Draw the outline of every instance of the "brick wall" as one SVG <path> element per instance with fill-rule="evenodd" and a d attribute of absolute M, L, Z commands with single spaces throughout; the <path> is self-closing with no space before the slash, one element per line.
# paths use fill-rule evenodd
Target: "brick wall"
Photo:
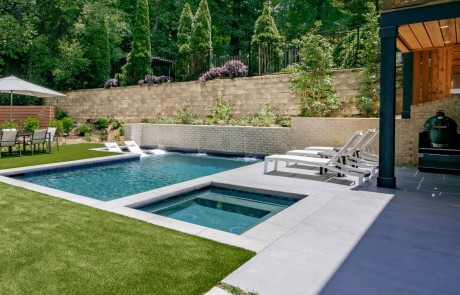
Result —
<path fill-rule="evenodd" d="M 370 128 L 379 128 L 379 118 L 310 118 L 292 117 L 292 128 L 284 128 L 276 127 L 266 128 L 227 126 L 162 125 L 152 124 L 126 124 L 125 129 L 125 138 L 136 140 L 140 145 L 154 147 L 161 145 L 172 147 L 190 149 L 209 152 L 214 151 L 252 155 L 266 155 L 285 152 L 294 149 L 302 149 L 308 146 L 341 146 L 348 140 L 355 131 L 360 130 L 364 131 Z M 416 165 L 418 153 L 418 131 L 423 128 L 425 120 L 434 115 L 437 109 L 444 109 L 449 117 L 460 123 L 460 95 L 442 100 L 434 101 L 423 104 L 412 106 L 411 111 L 411 119 L 396 119 L 395 126 L 395 165 Z M 373 150 L 378 154 L 378 139 L 372 145 Z"/>
<path fill-rule="evenodd" d="M 13 114 L 13 123 L 18 124 L 19 130 L 23 130 L 23 124 L 24 120 L 28 117 L 35 117 L 39 119 L 40 123 L 40 128 L 46 128 L 49 124 L 55 117 L 55 113 L 56 109 L 54 106 L 49 106 L 44 105 L 40 106 L 13 106 L 12 110 Z M 0 124 L 7 120 L 10 121 L 10 106 L 0 106 Z"/>
<path fill-rule="evenodd" d="M 272 106 L 276 114 L 282 117 L 298 116 L 300 111 L 298 99 L 291 93 L 289 75 L 267 75 L 269 76 L 250 77 L 231 79 L 218 79 L 201 84 L 196 82 L 185 82 L 139 87 L 141 86 L 119 87 L 108 89 L 101 89 L 81 90 L 69 92 L 66 97 L 44 99 L 45 104 L 56 106 L 60 109 L 67 111 L 72 117 L 81 122 L 89 119 L 94 120 L 100 118 L 115 118 L 127 122 L 139 122 L 143 118 L 173 117 L 183 106 L 188 106 L 202 117 L 210 115 L 219 91 L 223 93 L 225 99 L 233 104 L 232 116 L 237 117 L 247 117 L 252 116 L 260 110 L 265 103 Z M 343 103 L 341 110 L 337 112 L 336 116 L 353 116 L 359 114 L 354 105 L 354 99 L 357 93 L 360 70 L 354 70 L 332 71 L 332 78 L 333 86 Z M 400 105 L 400 100 L 398 95 L 398 105 Z"/>
<path fill-rule="evenodd" d="M 290 128 L 273 127 L 274 128 L 253 127 L 231 126 L 208 126 L 186 125 L 167 125 L 138 123 L 138 124 L 125 124 L 125 138 L 134 140 L 139 144 L 146 147 L 154 147 L 161 146 L 209 152 L 216 152 L 249 155 L 263 155 L 279 153 L 283 153 L 290 149 L 291 132 Z"/>

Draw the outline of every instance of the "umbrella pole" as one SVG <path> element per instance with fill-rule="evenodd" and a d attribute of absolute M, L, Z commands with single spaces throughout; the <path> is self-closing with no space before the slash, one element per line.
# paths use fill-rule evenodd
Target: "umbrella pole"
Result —
<path fill-rule="evenodd" d="M 13 98 L 13 93 L 11 90 L 10 103 L 10 130 L 12 130 L 12 126 L 13 114 L 12 106 Z"/>

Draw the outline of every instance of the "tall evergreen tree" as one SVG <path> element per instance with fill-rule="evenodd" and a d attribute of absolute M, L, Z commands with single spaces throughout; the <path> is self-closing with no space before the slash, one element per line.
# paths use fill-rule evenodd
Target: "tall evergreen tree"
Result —
<path fill-rule="evenodd" d="M 109 78 L 111 66 L 110 61 L 110 50 L 109 37 L 106 22 L 104 16 L 98 12 L 98 5 L 94 6 L 90 6 L 83 20 L 84 28 L 82 39 L 82 43 L 86 52 L 86 56 L 90 62 L 88 74 L 88 87 L 96 87 L 102 83 L 105 79 Z"/>
<path fill-rule="evenodd" d="M 192 74 L 196 76 L 208 70 L 212 65 L 212 49 L 211 22 L 211 18 L 208 6 L 207 0 L 201 0 L 198 8 L 194 18 L 194 23 L 190 42 L 190 46 L 192 51 L 192 56 L 193 60 L 192 65 Z"/>
<path fill-rule="evenodd" d="M 193 25 L 193 16 L 192 12 L 188 3 L 186 3 L 182 12 L 179 23 L 178 34 L 177 38 L 178 56 L 177 63 L 176 80 L 181 81 L 187 80 L 190 74 L 191 58 L 192 60 L 190 42 Z"/>
<path fill-rule="evenodd" d="M 262 13 L 257 20 L 255 25 L 254 34 L 252 38 L 252 43 L 253 49 L 257 57 L 257 62 L 258 74 L 263 75 L 278 70 L 280 66 L 281 56 L 281 48 L 282 38 L 279 33 L 273 18 L 270 12 L 270 7 L 265 5 Z"/>
<path fill-rule="evenodd" d="M 122 83 L 129 85 L 133 85 L 140 79 L 144 78 L 145 75 L 152 73 L 151 63 L 152 59 L 151 50 L 149 17 L 149 5 L 148 0 L 138 0 L 137 6 L 135 23 L 133 29 L 133 38 L 131 51 L 128 56 L 126 65 L 122 67 L 123 79 Z"/>

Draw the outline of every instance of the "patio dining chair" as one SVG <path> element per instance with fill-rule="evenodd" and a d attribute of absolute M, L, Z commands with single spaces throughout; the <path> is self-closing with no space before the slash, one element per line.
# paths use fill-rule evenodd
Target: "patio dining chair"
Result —
<path fill-rule="evenodd" d="M 41 143 L 43 150 L 44 153 L 45 151 L 45 146 L 47 143 L 47 134 L 48 130 L 46 129 L 38 129 L 33 131 L 32 138 L 26 144 L 31 146 L 31 150 L 32 156 L 36 146 L 37 144 L 39 149 Z"/>
<path fill-rule="evenodd" d="M 48 132 L 48 135 L 46 140 L 50 150 L 51 151 L 52 142 L 55 141 L 56 143 L 57 150 L 59 151 L 59 140 L 57 136 L 56 135 L 57 127 L 49 127 L 47 128 Z"/>
<path fill-rule="evenodd" d="M 1 134 L 0 135 L 0 159 L 1 157 L 1 149 L 4 147 L 8 147 L 10 155 L 12 154 L 12 150 L 15 145 L 18 144 L 18 152 L 19 156 L 21 156 L 21 152 L 20 145 L 18 141 L 18 132 L 15 130 L 2 130 Z"/>

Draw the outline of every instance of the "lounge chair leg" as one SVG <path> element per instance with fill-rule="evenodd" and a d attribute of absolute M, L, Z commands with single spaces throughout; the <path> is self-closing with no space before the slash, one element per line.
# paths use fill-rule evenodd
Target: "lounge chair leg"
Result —
<path fill-rule="evenodd" d="M 276 159 L 274 162 L 274 171 L 277 171 L 278 167 L 278 162 Z"/>
<path fill-rule="evenodd" d="M 268 161 L 264 161 L 264 174 L 267 174 L 267 170 L 268 166 L 267 168 L 268 164 Z"/>

